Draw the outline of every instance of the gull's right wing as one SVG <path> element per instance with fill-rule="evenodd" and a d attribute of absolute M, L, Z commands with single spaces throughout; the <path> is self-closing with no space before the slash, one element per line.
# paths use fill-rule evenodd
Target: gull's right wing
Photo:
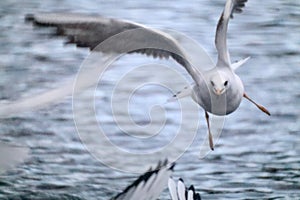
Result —
<path fill-rule="evenodd" d="M 55 36 L 65 36 L 67 39 L 66 43 L 71 43 L 75 44 L 79 47 L 87 47 L 94 51 L 99 51 L 105 53 L 108 58 L 105 62 L 110 62 L 110 58 L 120 54 L 133 53 L 138 53 L 150 56 L 162 58 L 172 58 L 184 67 L 196 83 L 200 82 L 201 75 L 199 75 L 199 69 L 194 68 L 187 59 L 186 52 L 175 38 L 168 33 L 143 26 L 143 25 L 128 21 L 102 17 L 98 15 L 93 15 L 70 13 L 39 13 L 35 14 L 27 14 L 26 20 L 38 26 L 49 27 L 53 27 L 56 29 Z M 7 117 L 17 113 L 24 112 L 43 107 L 56 102 L 71 94 L 74 84 L 74 80 L 72 79 L 68 82 L 64 83 L 63 87 L 57 88 L 32 97 L 15 101 L 0 103 L 0 118 Z M 84 84 L 80 85 L 81 90 L 95 84 L 95 80 L 88 78 Z M 96 73 L 93 71 L 86 71 L 84 75 L 89 76 Z M 100 66 L 105 64 L 99 62 Z"/>
<path fill-rule="evenodd" d="M 95 51 L 100 51 L 104 53 L 118 53 L 122 54 L 127 53 L 139 53 L 156 58 L 167 58 L 171 57 L 184 67 L 196 82 L 199 78 L 199 73 L 190 64 L 186 59 L 185 53 L 180 44 L 170 35 L 164 32 L 150 28 L 134 22 L 123 20 L 103 17 L 98 15 L 92 15 L 73 13 L 39 13 L 35 14 L 28 14 L 25 20 L 30 21 L 37 26 L 56 27 L 55 35 L 68 37 L 66 43 L 73 43 L 80 47 L 87 47 Z"/>
<path fill-rule="evenodd" d="M 236 62 L 232 63 L 231 67 L 234 71 L 238 69 L 238 68 L 246 63 L 250 58 L 251 57 L 247 57 L 243 59 Z"/>

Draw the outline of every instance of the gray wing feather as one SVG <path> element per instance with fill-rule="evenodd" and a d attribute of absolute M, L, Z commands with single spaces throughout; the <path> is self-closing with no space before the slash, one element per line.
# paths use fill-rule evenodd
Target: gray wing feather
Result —
<path fill-rule="evenodd" d="M 191 65 L 186 59 L 184 51 L 173 37 L 166 33 L 146 27 L 140 24 L 124 20 L 121 20 L 92 15 L 78 14 L 74 13 L 70 14 L 60 13 L 40 13 L 36 14 L 30 14 L 26 16 L 26 21 L 32 21 L 35 25 L 42 26 L 51 26 L 57 28 L 56 35 L 66 36 L 68 38 L 66 43 L 73 43 L 80 47 L 88 47 L 92 50 L 99 51 L 106 53 L 112 52 L 119 53 L 139 53 L 160 58 L 167 58 L 171 57 L 184 67 L 192 77 L 196 83 L 199 82 L 199 76 L 197 70 L 191 66 Z M 104 41 L 107 44 L 103 44 Z"/>
<path fill-rule="evenodd" d="M 36 14 L 29 14 L 25 17 L 27 21 L 32 21 L 35 25 L 42 26 L 51 26 L 57 28 L 56 35 L 67 36 L 68 39 L 66 43 L 73 43 L 80 47 L 88 47 L 92 50 L 98 45 L 105 40 L 110 37 L 114 35 L 124 31 L 143 27 L 137 24 L 125 21 L 118 20 L 110 18 L 106 18 L 96 15 L 92 15 L 73 13 L 38 13 Z"/>
<path fill-rule="evenodd" d="M 228 25 L 230 18 L 233 18 L 233 13 L 240 13 L 242 12 L 242 8 L 244 7 L 247 0 L 227 0 L 224 10 L 222 13 L 218 23 L 216 32 L 215 41 L 215 45 L 218 52 L 218 59 L 217 66 L 225 66 L 223 65 L 230 67 L 231 63 L 227 46 L 227 35 Z"/>

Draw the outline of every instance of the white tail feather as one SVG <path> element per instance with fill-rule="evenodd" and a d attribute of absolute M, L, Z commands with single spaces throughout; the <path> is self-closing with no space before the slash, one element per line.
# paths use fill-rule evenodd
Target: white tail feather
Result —
<path fill-rule="evenodd" d="M 167 100 L 167 104 L 169 102 L 172 102 L 185 97 L 192 96 L 193 87 L 190 85 L 183 88 L 183 89 L 175 94 L 170 98 Z"/>
<path fill-rule="evenodd" d="M 178 194 L 179 200 L 186 200 L 185 194 L 186 190 L 185 186 L 182 180 L 180 179 L 177 184 Z"/>
<path fill-rule="evenodd" d="M 169 190 L 170 194 L 172 200 L 178 200 L 177 193 L 177 189 L 175 181 L 171 178 L 169 178 L 168 185 Z"/>
<path fill-rule="evenodd" d="M 248 58 L 245 58 L 241 60 L 234 63 L 233 62 L 231 66 L 234 71 L 247 62 L 250 58 L 251 57 L 246 57 Z"/>

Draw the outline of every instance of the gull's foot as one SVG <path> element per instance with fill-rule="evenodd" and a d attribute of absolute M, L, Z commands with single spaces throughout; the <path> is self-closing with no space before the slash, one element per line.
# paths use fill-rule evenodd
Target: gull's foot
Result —
<path fill-rule="evenodd" d="M 270 116 L 271 115 L 269 111 L 263 106 L 258 104 L 254 101 L 245 93 L 243 94 L 244 98 L 246 98 L 247 99 L 263 112 Z"/>
<path fill-rule="evenodd" d="M 271 115 L 269 111 L 263 106 L 262 105 L 258 105 L 258 108 L 263 112 L 270 116 Z"/>
<path fill-rule="evenodd" d="M 214 147 L 212 135 L 209 131 L 209 145 L 212 151 L 214 151 Z"/>

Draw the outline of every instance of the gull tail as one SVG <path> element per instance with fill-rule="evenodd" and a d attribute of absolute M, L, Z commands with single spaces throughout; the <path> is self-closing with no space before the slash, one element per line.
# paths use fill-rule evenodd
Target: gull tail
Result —
<path fill-rule="evenodd" d="M 175 94 L 170 98 L 165 102 L 167 103 L 172 102 L 185 97 L 192 96 L 193 90 L 193 86 L 189 85 L 190 86 L 186 86 L 180 91 Z"/>
<path fill-rule="evenodd" d="M 251 57 L 246 57 L 248 58 L 245 58 L 241 60 L 234 63 L 233 62 L 231 66 L 234 71 L 247 62 L 250 58 Z"/>

